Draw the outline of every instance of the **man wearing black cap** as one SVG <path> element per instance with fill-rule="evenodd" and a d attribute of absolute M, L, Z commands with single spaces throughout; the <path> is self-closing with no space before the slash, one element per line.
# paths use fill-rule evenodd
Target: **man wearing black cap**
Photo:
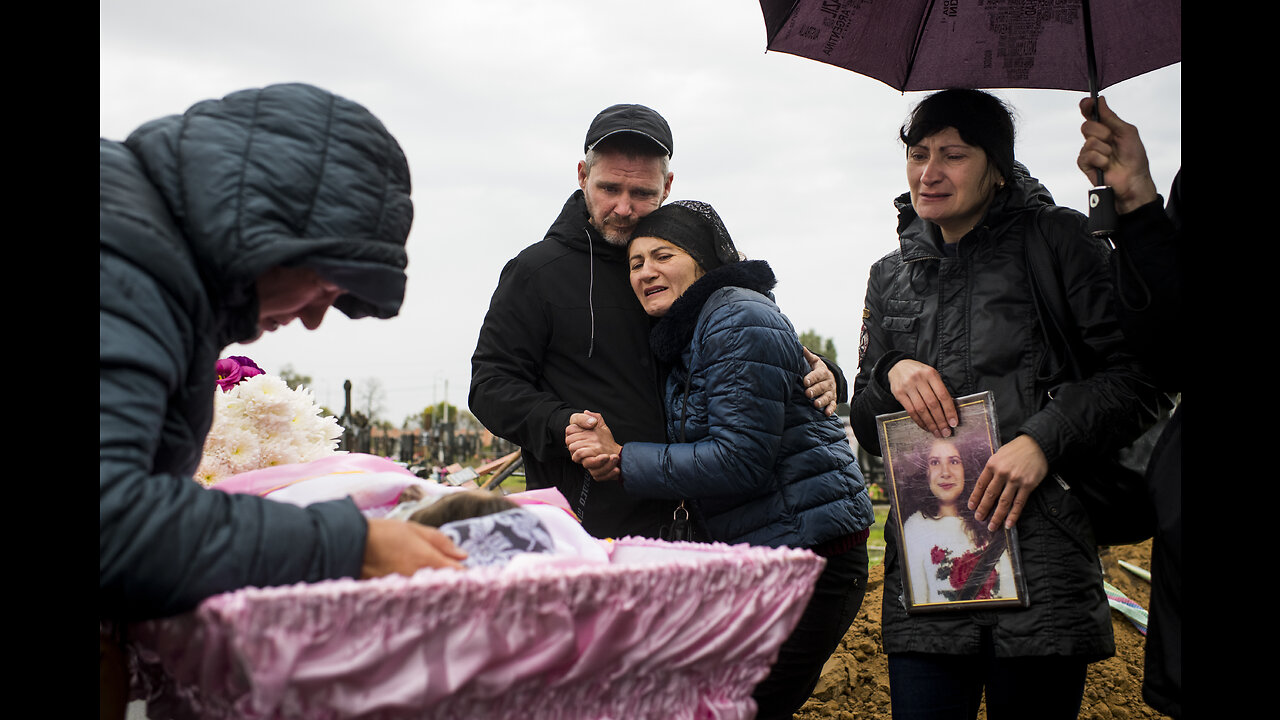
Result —
<path fill-rule="evenodd" d="M 614 105 L 599 113 L 589 127 L 584 144 L 585 158 L 578 163 L 578 190 L 571 195 L 542 241 L 525 249 L 503 268 L 473 356 L 469 408 L 489 430 L 522 446 L 529 488 L 558 487 L 582 520 L 586 530 L 597 537 L 660 536 L 662 527 L 671 523 L 677 502 L 629 497 L 618 482 L 593 482 L 585 468 L 572 462 L 565 446 L 565 429 L 575 414 L 588 409 L 608 417 L 617 441 L 665 442 L 661 369 L 649 352 L 650 321 L 630 287 L 625 247 L 638 220 L 658 208 L 670 193 L 673 177 L 668 165 L 674 149 L 670 128 L 662 115 L 643 105 Z M 820 406 L 835 406 L 836 381 L 824 366 L 807 379 Z M 608 468 L 597 468 L 600 478 L 617 475 Z"/>

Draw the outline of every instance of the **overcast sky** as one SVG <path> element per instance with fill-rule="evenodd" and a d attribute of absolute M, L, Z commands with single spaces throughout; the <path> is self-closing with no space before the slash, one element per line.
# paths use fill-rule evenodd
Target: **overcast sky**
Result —
<path fill-rule="evenodd" d="M 465 407 L 472 351 L 494 286 L 505 262 L 542 236 L 573 189 L 587 125 L 598 111 L 614 103 L 644 103 L 663 114 L 674 130 L 672 198 L 705 200 L 717 208 L 741 251 L 771 263 L 780 281 L 774 295 L 795 326 L 834 338 L 842 367 L 852 379 L 869 265 L 896 247 L 894 197 L 906 190 L 904 155 L 896 130 L 922 93 L 906 94 L 846 70 L 766 49 L 760 5 L 752 0 L 538 0 L 443 3 L 417 0 L 225 0 L 215 3 L 168 0 L 119 0 L 101 2 L 100 134 L 119 141 L 146 120 L 183 111 L 196 102 L 278 82 L 309 82 L 363 104 L 382 120 L 403 147 L 412 170 L 415 219 L 408 243 L 410 280 L 403 309 L 396 319 L 352 321 L 333 310 L 318 331 L 308 333 L 297 322 L 250 345 L 229 347 L 223 354 L 247 354 L 273 374 L 287 364 L 313 377 L 318 401 L 341 412 L 343 380 L 378 379 L 386 392 L 383 417 L 395 423 L 440 399 Z M 1073 165 L 1080 145 L 1078 101 L 1085 94 L 1051 90 L 996 90 L 1018 110 L 1017 157 L 1050 189 L 1059 204 L 1083 210 L 1090 183 Z M 1159 189 L 1165 193 L 1181 163 L 1181 63 L 1103 90 L 1114 110 L 1141 129 Z"/>

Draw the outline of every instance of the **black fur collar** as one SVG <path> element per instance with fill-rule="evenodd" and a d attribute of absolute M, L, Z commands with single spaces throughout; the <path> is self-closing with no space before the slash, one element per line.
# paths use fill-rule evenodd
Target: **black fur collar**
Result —
<path fill-rule="evenodd" d="M 650 335 L 651 351 L 662 361 L 672 363 L 678 360 L 690 342 L 703 306 L 714 292 L 725 287 L 740 287 L 768 295 L 776 284 L 776 277 L 766 261 L 753 260 L 727 264 L 708 272 L 692 284 L 681 297 L 674 301 L 666 315 L 662 317 L 652 329 Z"/>

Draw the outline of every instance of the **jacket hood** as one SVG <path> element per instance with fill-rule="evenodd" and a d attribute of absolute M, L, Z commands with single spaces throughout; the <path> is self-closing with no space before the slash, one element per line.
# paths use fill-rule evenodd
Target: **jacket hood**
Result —
<path fill-rule="evenodd" d="M 609 244 L 595 227 L 590 224 L 583 191 L 579 189 L 569 197 L 558 216 L 546 233 L 546 237 L 552 238 L 571 249 L 600 255 L 603 259 L 625 261 L 626 248 Z"/>
<path fill-rule="evenodd" d="M 738 287 L 754 291 L 769 297 L 772 289 L 776 286 L 776 278 L 769 264 L 761 259 L 728 264 L 709 271 L 691 285 L 682 296 L 674 301 L 666 314 L 659 320 L 651 331 L 650 342 L 653 353 L 662 361 L 670 363 L 679 358 L 691 340 L 704 305 L 716 291 L 726 287 Z"/>
<path fill-rule="evenodd" d="M 1022 163 L 1015 161 L 1012 176 L 1005 186 L 997 191 L 980 226 L 993 224 L 1018 213 L 1054 203 L 1052 196 L 1041 182 L 1030 175 L 1029 171 Z M 933 224 L 918 217 L 911 203 L 910 191 L 895 198 L 894 203 L 899 212 L 898 233 L 902 242 L 903 260 L 909 260 L 922 255 L 937 256 L 937 251 L 933 241 Z"/>
<path fill-rule="evenodd" d="M 609 244 L 595 227 L 591 225 L 583 191 L 579 189 L 568 198 L 560 213 L 547 232 L 545 238 L 553 240 L 574 251 L 587 253 L 589 261 L 584 271 L 587 276 L 587 301 L 590 323 L 587 356 L 593 357 L 596 333 L 595 316 L 595 306 L 596 260 L 620 266 L 620 270 L 625 272 L 626 248 Z M 602 278 L 603 283 L 611 281 Z"/>
<path fill-rule="evenodd" d="M 257 310 L 256 279 L 267 270 L 278 265 L 307 265 L 349 291 L 333 304 L 350 317 L 395 317 L 403 300 L 407 255 L 404 247 L 413 217 L 409 171 L 402 149 L 378 119 L 360 105 L 313 86 L 288 84 L 236 92 L 222 99 L 199 102 L 183 114 L 157 119 L 138 128 L 124 141 L 167 206 L 169 214 L 190 247 L 210 299 L 225 318 L 234 341 L 256 335 Z"/>

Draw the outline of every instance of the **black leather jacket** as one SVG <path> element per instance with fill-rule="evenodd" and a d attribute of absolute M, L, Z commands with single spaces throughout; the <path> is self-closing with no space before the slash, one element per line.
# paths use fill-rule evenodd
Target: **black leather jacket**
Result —
<path fill-rule="evenodd" d="M 903 409 L 890 392 L 885 376 L 894 363 L 908 357 L 936 368 L 953 397 L 983 391 L 993 391 L 1002 443 L 1026 433 L 1036 441 L 1052 466 L 1127 445 L 1154 421 L 1158 394 L 1151 380 L 1126 347 L 1117 322 L 1105 246 L 1086 235 L 1084 215 L 1054 205 L 1048 191 L 1017 164 L 1013 179 L 998 192 L 982 223 L 959 241 L 956 258 L 944 257 L 934 226 L 916 216 L 907 193 L 898 198 L 900 249 L 874 264 L 867 287 L 860 365 L 852 402 L 852 422 L 857 439 L 870 453 L 880 454 L 874 416 Z M 908 616 L 901 601 L 901 567 L 893 531 L 887 533 L 884 638 L 886 652 L 977 653 L 980 626 L 992 626 L 997 656 L 1068 655 L 1099 659 L 1115 653 L 1109 616 L 1089 521 L 1079 501 L 1050 476 L 1037 487 L 1017 526 L 1031 605 L 1025 609 Z M 1024 242 L 1040 238 L 1052 248 L 1075 325 L 1099 368 L 1087 381 L 1050 388 L 1036 378 L 1045 344 L 1031 295 Z"/>

